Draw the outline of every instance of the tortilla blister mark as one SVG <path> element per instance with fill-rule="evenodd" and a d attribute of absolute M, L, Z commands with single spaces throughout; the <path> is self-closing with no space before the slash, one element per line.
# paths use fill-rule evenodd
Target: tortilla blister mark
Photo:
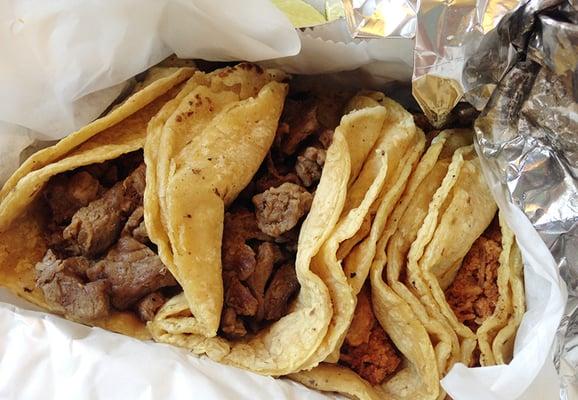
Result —
<path fill-rule="evenodd" d="M 449 364 L 458 360 L 460 355 L 459 343 L 456 335 L 448 324 L 440 316 L 430 315 L 418 296 L 405 283 L 407 272 L 407 256 L 416 238 L 428 211 L 430 202 L 435 192 L 440 186 L 450 167 L 450 160 L 456 150 L 465 142 L 471 142 L 471 133 L 444 131 L 433 140 L 431 146 L 422 158 L 409 182 L 406 190 L 391 218 L 392 222 L 384 233 L 384 240 L 390 236 L 387 246 L 387 265 L 385 273 L 389 287 L 410 306 L 413 312 L 426 329 L 433 343 L 436 356 L 438 370 L 441 376 L 446 370 Z M 453 136 L 463 136 L 457 140 Z M 458 167 L 454 164 L 453 169 Z"/>
<path fill-rule="evenodd" d="M 502 364 L 509 363 L 513 356 L 513 350 L 516 333 L 525 312 L 525 302 L 522 258 L 518 247 L 514 240 L 510 253 L 509 267 L 510 271 L 509 278 L 510 276 L 509 286 L 512 302 L 512 312 L 507 323 L 496 335 L 492 344 L 492 352 L 495 358 L 496 364 Z"/>
<path fill-rule="evenodd" d="M 432 315 L 442 316 L 457 334 L 460 339 L 461 351 L 460 361 L 469 366 L 477 341 L 476 335 L 467 327 L 459 322 L 446 300 L 444 291 L 450 284 L 458 270 L 462 260 L 475 240 L 480 236 L 490 223 L 496 213 L 497 207 L 481 173 L 479 161 L 475 155 L 473 147 L 469 146 L 457 150 L 453 158 L 452 164 L 457 160 L 461 160 L 461 167 L 454 169 L 450 166 L 448 173 L 433 198 L 427 215 L 408 256 L 408 275 L 416 291 Z"/>
<path fill-rule="evenodd" d="M 126 120 L 158 98 L 191 76 L 194 70 L 190 68 L 181 68 L 168 77 L 157 80 L 125 101 L 122 105 L 108 114 L 66 137 L 53 146 L 40 151 L 28 158 L 8 180 L 0 191 L 0 201 L 4 200 L 10 192 L 14 190 L 21 179 L 31 172 L 63 158 L 74 149 L 95 136 L 99 136 L 103 131 L 113 131 Z"/>
<path fill-rule="evenodd" d="M 7 195 L 0 204 L 0 283 L 25 299 L 54 313 L 59 312 L 47 304 L 41 290 L 35 287 L 35 266 L 43 257 L 47 247 L 43 232 L 44 213 L 36 200 L 36 196 L 52 176 L 84 166 L 117 158 L 122 155 L 143 148 L 148 120 L 168 101 L 178 92 L 180 83 L 192 74 L 191 70 L 180 70 L 169 77 L 151 84 L 120 107 L 117 115 L 104 117 L 108 122 L 97 121 L 46 150 L 39 156 L 34 156 L 18 170 L 14 176 L 20 176 L 19 184 L 7 191 Z M 143 339 L 151 337 L 144 325 L 133 313 L 113 311 L 111 315 L 105 319 L 94 321 L 94 325 L 117 332 Z M 117 121 L 120 116 L 128 114 L 127 118 L 111 126 L 111 121 Z M 108 125 L 107 129 L 96 130 Z M 73 148 L 60 144 L 64 143 Z"/>

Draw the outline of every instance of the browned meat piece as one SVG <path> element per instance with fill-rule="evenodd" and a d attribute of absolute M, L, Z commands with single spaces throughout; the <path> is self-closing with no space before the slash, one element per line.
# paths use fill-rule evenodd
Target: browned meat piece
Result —
<path fill-rule="evenodd" d="M 115 246 L 111 248 L 106 257 L 89 269 L 86 274 L 90 280 L 105 279 L 111 284 L 111 301 L 114 307 L 121 310 L 125 310 L 133 305 L 144 296 L 161 288 L 171 286 L 175 286 L 177 282 L 155 253 L 146 246 L 129 236 L 123 236 L 118 241 Z"/>
<path fill-rule="evenodd" d="M 224 270 L 235 271 L 239 279 L 242 281 L 246 280 L 253 272 L 256 265 L 255 254 L 251 247 L 244 243 L 244 241 L 238 240 L 224 240 L 223 243 L 222 257 L 223 267 Z"/>
<path fill-rule="evenodd" d="M 223 236 L 224 240 L 230 240 L 233 238 L 240 238 L 244 241 L 255 239 L 261 241 L 270 241 L 273 239 L 261 231 L 258 226 L 254 213 L 245 209 L 239 209 L 225 214 L 225 219 Z"/>
<path fill-rule="evenodd" d="M 230 281 L 227 290 L 226 288 L 225 301 L 226 305 L 234 309 L 237 315 L 249 316 L 253 316 L 257 313 L 258 307 L 258 302 L 252 294 L 250 290 L 239 281 L 239 279 L 233 277 Z"/>
<path fill-rule="evenodd" d="M 255 322 L 259 322 L 263 320 L 265 312 L 265 308 L 264 304 L 265 298 L 265 288 L 268 281 L 271 276 L 274 266 L 277 262 L 281 261 L 284 257 L 277 245 L 269 242 L 264 242 L 259 245 L 257 252 L 257 259 L 254 273 L 248 278 L 247 283 L 258 303 L 258 310 L 255 316 Z"/>
<path fill-rule="evenodd" d="M 280 186 L 285 183 L 291 183 L 299 185 L 301 182 L 297 174 L 293 173 L 288 173 L 287 175 L 273 176 L 275 175 L 268 174 L 262 177 L 255 181 L 255 193 L 261 193 L 271 188 Z"/>
<path fill-rule="evenodd" d="M 396 371 L 401 361 L 401 359 L 394 345 L 383 329 L 379 324 L 375 324 L 369 336 L 369 341 L 358 346 L 350 346 L 346 343 L 341 347 L 340 362 L 349 367 L 364 379 L 375 386 L 380 384 L 390 375 Z"/>
<path fill-rule="evenodd" d="M 254 193 L 260 193 L 272 187 L 277 187 L 284 183 L 289 182 L 297 184 L 301 184 L 297 174 L 292 170 L 294 169 L 292 164 L 287 164 L 285 161 L 286 156 L 279 156 L 278 152 L 269 152 L 266 159 L 266 173 L 255 180 L 254 185 Z"/>
<path fill-rule="evenodd" d="M 297 225 L 299 221 L 310 209 L 313 197 L 310 193 L 300 186 L 290 183 L 285 183 L 278 187 L 270 189 L 253 197 L 252 201 L 256 209 L 257 225 L 265 234 L 275 237 L 277 237 L 290 230 Z"/>
<path fill-rule="evenodd" d="M 281 148 L 283 152 L 288 155 L 292 155 L 297 151 L 299 144 L 311 135 L 315 133 L 321 128 L 317 118 L 317 107 L 315 103 L 311 101 L 298 101 L 287 99 L 285 103 L 284 112 L 281 120 L 288 125 L 289 129 L 279 130 L 278 134 L 281 138 Z"/>
<path fill-rule="evenodd" d="M 333 139 L 334 131 L 330 129 L 324 129 L 319 133 L 318 138 L 319 142 L 323 145 L 324 149 L 328 149 Z"/>
<path fill-rule="evenodd" d="M 340 363 L 349 367 L 362 377 L 373 385 L 378 385 L 398 368 L 401 360 L 397 350 L 384 330 L 376 320 L 373 311 L 371 301 L 371 294 L 369 289 L 366 285 L 359 294 L 355 313 L 340 354 Z"/>
<path fill-rule="evenodd" d="M 127 235 L 132 236 L 138 241 L 145 244 L 149 242 L 148 234 L 146 228 L 144 221 L 144 208 L 141 206 L 136 208 L 134 212 L 130 216 L 127 221 L 123 229 L 122 234 L 123 236 Z"/>
<path fill-rule="evenodd" d="M 264 306 L 264 319 L 269 321 L 278 319 L 285 315 L 287 311 L 291 297 L 299 290 L 300 286 L 296 274 L 294 265 L 290 264 L 285 264 L 276 271 L 265 293 Z"/>
<path fill-rule="evenodd" d="M 241 338 L 247 334 L 247 331 L 243 322 L 238 318 L 236 313 L 233 308 L 225 307 L 221 320 L 221 328 L 226 337 L 233 339 Z"/>
<path fill-rule="evenodd" d="M 499 258 L 502 250 L 501 243 L 501 233 L 498 226 L 492 224 L 481 237 L 476 240 L 465 257 L 459 270 L 454 280 L 445 293 L 448 302 L 459 320 L 475 332 L 485 319 L 492 315 L 495 309 L 499 294 L 497 284 L 498 269 L 500 265 Z"/>
<path fill-rule="evenodd" d="M 254 214 L 247 210 L 243 209 L 228 213 L 225 216 L 224 231 L 222 245 L 222 254 L 223 270 L 228 271 L 234 271 L 240 280 L 244 281 L 253 273 L 255 266 L 255 253 L 251 247 L 246 244 L 247 241 L 255 239 L 264 240 L 270 239 L 260 231 L 257 225 Z"/>
<path fill-rule="evenodd" d="M 48 250 L 43 260 L 36 265 L 36 278 L 37 286 L 41 288 L 48 304 L 69 317 L 82 322 L 89 322 L 107 316 L 109 312 L 108 283 L 100 280 L 94 282 L 85 283 L 77 272 L 82 272 L 87 265 L 88 261 L 79 257 L 73 259 L 63 260 L 58 260 L 52 251 Z"/>
<path fill-rule="evenodd" d="M 166 302 L 166 298 L 158 290 L 149 294 L 140 300 L 136 306 L 137 312 L 142 321 L 149 321 L 153 320 L 157 312 L 162 306 Z"/>
<path fill-rule="evenodd" d="M 52 214 L 52 220 L 59 225 L 68 222 L 75 212 L 87 205 L 98 197 L 101 187 L 98 181 L 86 172 L 82 171 L 74 174 L 70 178 L 64 175 L 59 175 L 51 179 L 46 188 L 44 195 Z"/>
<path fill-rule="evenodd" d="M 254 272 L 247 281 L 248 286 L 252 289 L 253 293 L 257 294 L 264 295 L 266 285 L 271 275 L 274 265 L 284 258 L 278 246 L 269 242 L 264 242 L 258 246 L 256 265 Z"/>
<path fill-rule="evenodd" d="M 117 240 L 126 218 L 141 204 L 145 186 L 145 167 L 142 163 L 138 168 L 131 173 L 125 180 L 116 184 L 99 199 L 94 201 L 74 214 L 71 224 L 63 231 L 63 239 L 75 242 L 81 255 L 93 257 L 103 252 Z"/>
<path fill-rule="evenodd" d="M 324 163 L 325 163 L 326 153 L 325 149 L 320 149 L 313 147 L 307 147 L 302 155 L 298 156 L 296 165 L 295 166 L 296 173 L 306 187 L 310 187 L 315 184 L 320 180 Z"/>

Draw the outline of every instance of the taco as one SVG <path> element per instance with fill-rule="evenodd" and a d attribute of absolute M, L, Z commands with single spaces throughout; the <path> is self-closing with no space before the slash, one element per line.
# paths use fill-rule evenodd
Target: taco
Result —
<path fill-rule="evenodd" d="M 150 122 L 168 106 L 180 102 L 206 82 L 214 93 L 228 92 L 228 110 L 218 110 L 225 129 L 229 125 L 248 140 L 259 135 L 273 138 L 285 94 L 284 85 L 275 81 L 275 77 L 255 68 L 240 66 L 204 75 L 188 68 L 174 70 L 155 75 L 156 79 L 105 116 L 27 160 L 3 188 L 0 206 L 0 281 L 19 295 L 49 310 L 76 321 L 109 329 L 141 338 L 150 337 L 146 325 L 166 299 L 180 292 L 186 285 L 186 280 L 168 268 L 157 254 L 158 248 L 149 232 L 149 226 L 154 227 L 145 197 L 150 188 L 147 171 L 156 167 L 143 153 Z M 232 111 L 247 112 L 248 118 L 231 123 Z M 254 88 L 249 92 L 236 92 L 237 85 Z M 237 81 L 228 81 L 224 75 L 235 76 Z"/>
<path fill-rule="evenodd" d="M 337 263 L 332 279 L 336 280 L 335 276 L 341 276 L 349 289 L 349 295 L 353 297 L 353 306 L 343 305 L 347 299 L 342 293 L 331 299 L 342 308 L 348 311 L 334 317 L 334 322 L 326 340 L 333 345 L 332 351 L 326 352 L 324 362 L 312 370 L 291 374 L 290 378 L 316 389 L 328 391 L 335 391 L 358 398 L 426 398 L 421 395 L 428 390 L 437 393 L 439 384 L 433 349 L 423 326 L 412 317 L 411 309 L 400 300 L 390 314 L 406 315 L 405 324 L 399 325 L 410 338 L 415 357 L 407 357 L 391 339 L 377 317 L 383 306 L 370 290 L 369 273 L 374 259 L 379 257 L 384 248 L 382 237 L 386 229 L 391 230 L 395 220 L 394 211 L 408 184 L 425 146 L 425 136 L 414 124 L 413 117 L 398 104 L 380 94 L 373 94 L 374 98 L 388 109 L 387 121 L 382 132 L 382 148 L 387 154 L 386 161 L 387 180 L 365 214 L 361 214 L 360 219 L 370 222 L 364 236 L 359 232 L 341 243 L 337 256 L 342 256 Z M 364 168 L 372 169 L 372 163 L 369 159 Z M 415 369 L 423 371 L 422 376 L 416 376 Z"/>
<path fill-rule="evenodd" d="M 197 295 L 187 296 L 186 292 L 169 300 L 149 325 L 155 340 L 183 346 L 197 353 L 205 353 L 216 360 L 265 374 L 280 375 L 296 371 L 312 357 L 326 335 L 334 312 L 331 294 L 323 279 L 328 267 L 316 255 L 337 226 L 341 225 L 343 210 L 348 207 L 346 197 L 364 173 L 362 167 L 378 140 L 384 124 L 386 109 L 368 96 L 358 96 L 352 99 L 338 127 L 322 125 L 318 116 L 320 102 L 314 93 L 297 92 L 287 97 L 277 133 L 268 146 L 242 148 L 238 142 L 224 141 L 221 136 L 198 138 L 218 142 L 220 147 L 211 152 L 208 145 L 181 146 L 172 144 L 174 154 L 165 156 L 157 153 L 157 183 L 167 188 L 155 190 L 159 197 L 152 199 L 159 213 L 161 245 L 168 250 L 167 265 L 173 264 L 177 275 L 189 274 L 195 269 L 200 272 L 191 282 L 198 290 Z M 169 117 L 163 127 L 148 138 L 162 144 L 154 147 L 169 149 L 174 138 L 184 135 Z M 229 157 L 227 168 L 210 165 L 217 157 Z M 197 245 L 204 248 L 193 250 L 189 257 L 177 258 L 176 254 Z M 244 166 L 262 164 L 258 171 L 241 175 Z M 183 159 L 182 165 L 165 167 L 161 160 Z M 196 181 L 196 193 L 182 184 L 186 182 Z M 190 216 L 183 222 L 182 215 Z"/>
<path fill-rule="evenodd" d="M 514 335 L 524 310 L 520 257 L 511 232 L 496 216 L 496 207 L 485 183 L 471 144 L 471 133 L 463 130 L 443 131 L 435 138 L 415 169 L 395 209 L 387 219 L 375 219 L 371 228 L 378 226 L 379 238 L 371 269 L 371 292 L 365 288 L 360 292 L 355 315 L 343 347 L 338 365 L 323 364 L 313 370 L 292 375 L 298 381 L 316 389 L 340 392 L 356 398 L 390 398 L 433 399 L 445 397 L 438 382 L 456 362 L 463 361 L 470 365 L 489 365 L 510 360 Z M 380 335 L 389 338 L 389 350 L 380 349 L 376 344 Z M 357 342 L 364 342 L 365 353 L 353 345 Z M 462 331 L 456 328 L 461 323 Z"/>

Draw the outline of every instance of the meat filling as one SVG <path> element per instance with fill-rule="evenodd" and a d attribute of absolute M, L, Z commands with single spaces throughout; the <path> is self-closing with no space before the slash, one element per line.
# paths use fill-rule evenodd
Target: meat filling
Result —
<path fill-rule="evenodd" d="M 448 302 L 459 320 L 475 332 L 485 319 L 492 315 L 495 309 L 499 294 L 497 284 L 497 278 L 500 254 L 502 250 L 501 241 L 501 233 L 499 225 L 495 220 L 482 235 L 474 243 L 465 257 L 459 270 L 454 280 L 445 293 Z"/>
<path fill-rule="evenodd" d="M 123 181 L 116 184 L 100 198 L 90 203 L 76 212 L 72 218 L 72 222 L 63 232 L 64 239 L 75 243 L 78 253 L 89 257 L 93 257 L 102 253 L 116 241 L 124 224 L 130 215 L 143 201 L 142 197 L 145 189 L 145 166 L 142 164 Z"/>
<path fill-rule="evenodd" d="M 222 246 L 223 278 L 225 293 L 224 306 L 221 321 L 221 332 L 228 338 L 240 338 L 260 329 L 266 324 L 281 318 L 290 310 L 291 302 L 298 292 L 300 287 L 294 265 L 300 226 L 312 206 L 313 194 L 320 179 L 325 160 L 326 149 L 331 140 L 332 132 L 321 125 L 317 118 L 317 106 L 311 98 L 296 96 L 299 98 L 288 98 L 272 149 L 253 180 L 226 213 Z"/>
<path fill-rule="evenodd" d="M 178 284 L 153 250 L 144 224 L 143 196 L 145 185 L 145 167 L 140 154 L 135 153 L 110 162 L 81 168 L 70 175 L 62 174 L 53 178 L 46 187 L 43 196 L 50 211 L 50 218 L 47 224 L 47 240 L 50 248 L 41 262 L 36 265 L 36 283 L 43 291 L 46 301 L 59 312 L 81 322 L 91 322 L 109 315 L 112 309 L 123 310 L 133 309 L 144 320 L 150 320 L 165 301 L 161 290 Z M 126 177 L 118 182 L 113 181 L 122 176 Z"/>
<path fill-rule="evenodd" d="M 366 285 L 358 295 L 358 301 L 353 319 L 340 353 L 340 363 L 350 368 L 373 385 L 379 385 L 390 375 L 396 371 L 401 361 L 399 353 L 384 330 L 376 319 L 372 309 L 370 291 Z"/>

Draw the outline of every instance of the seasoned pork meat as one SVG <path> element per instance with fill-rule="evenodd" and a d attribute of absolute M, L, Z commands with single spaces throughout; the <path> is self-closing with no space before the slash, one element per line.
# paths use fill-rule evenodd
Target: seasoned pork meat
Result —
<path fill-rule="evenodd" d="M 384 330 L 374 316 L 369 289 L 366 285 L 358 295 L 358 301 L 352 323 L 347 334 L 346 339 L 341 349 L 340 363 L 349 367 L 362 377 L 373 385 L 379 385 L 390 375 L 397 370 L 401 360 L 397 350 Z"/>
<path fill-rule="evenodd" d="M 485 319 L 492 315 L 495 309 L 499 294 L 497 284 L 497 275 L 500 264 L 499 260 L 502 249 L 501 242 L 501 233 L 498 223 L 494 222 L 474 243 L 465 257 L 459 270 L 454 280 L 445 293 L 447 301 L 460 321 L 475 332 Z"/>

